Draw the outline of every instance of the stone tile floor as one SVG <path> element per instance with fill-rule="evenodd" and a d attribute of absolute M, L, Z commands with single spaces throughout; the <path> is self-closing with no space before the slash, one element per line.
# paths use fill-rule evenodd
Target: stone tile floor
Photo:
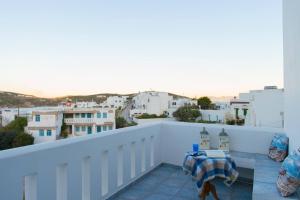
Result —
<path fill-rule="evenodd" d="M 185 175 L 181 168 L 168 165 L 162 165 L 153 171 L 147 174 L 143 177 L 135 182 L 131 185 L 109 199 L 110 200 L 199 200 L 196 184 L 197 183 L 193 182 L 191 176 Z M 222 179 L 215 179 L 213 182 L 216 187 L 220 200 L 252 200 L 252 184 L 244 182 L 238 181 L 232 186 L 230 187 L 225 186 Z M 208 196 L 207 200 L 213 200 L 212 196 Z"/>

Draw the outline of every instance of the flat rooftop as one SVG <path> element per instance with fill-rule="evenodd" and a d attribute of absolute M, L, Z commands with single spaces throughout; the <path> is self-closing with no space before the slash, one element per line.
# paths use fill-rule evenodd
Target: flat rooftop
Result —
<path fill-rule="evenodd" d="M 196 182 L 191 179 L 193 178 L 189 175 L 185 175 L 182 169 L 178 167 L 170 165 L 162 164 L 151 172 L 142 177 L 136 181 L 132 184 L 125 188 L 109 199 L 110 200 L 199 200 Z M 252 200 L 252 191 L 253 187 L 251 183 L 252 182 L 239 180 L 230 187 L 228 187 L 223 183 L 224 179 L 216 178 L 212 182 L 216 187 L 218 195 L 221 200 Z M 213 200 L 212 196 L 208 196 L 206 200 Z"/>

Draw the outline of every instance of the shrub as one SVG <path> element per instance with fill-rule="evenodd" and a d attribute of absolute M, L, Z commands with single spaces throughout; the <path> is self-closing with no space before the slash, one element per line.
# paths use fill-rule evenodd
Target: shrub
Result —
<path fill-rule="evenodd" d="M 179 108 L 173 113 L 173 115 L 178 121 L 191 122 L 195 122 L 196 118 L 197 118 L 202 115 L 201 114 L 197 106 L 183 106 Z"/>
<path fill-rule="evenodd" d="M 168 116 L 164 114 L 158 116 L 155 114 L 151 114 L 145 113 L 135 118 L 140 119 L 146 119 L 161 118 L 167 118 Z"/>
<path fill-rule="evenodd" d="M 117 129 L 122 128 L 133 126 L 137 125 L 137 123 L 133 122 L 127 122 L 126 119 L 125 119 L 122 117 L 117 117 L 116 120 L 116 127 Z"/>
<path fill-rule="evenodd" d="M 21 133 L 17 134 L 15 138 L 13 140 L 12 147 L 14 148 L 23 146 L 32 145 L 34 141 L 34 137 L 28 134 L 24 133 Z"/>
<path fill-rule="evenodd" d="M 16 138 L 17 133 L 12 131 L 2 131 L 4 132 L 0 132 L 0 150 L 3 150 L 12 148 L 12 146 L 15 136 Z"/>
<path fill-rule="evenodd" d="M 236 120 L 232 119 L 228 119 L 230 120 L 226 120 L 226 124 L 229 125 L 235 125 L 236 124 Z"/>
<path fill-rule="evenodd" d="M 13 121 L 11 122 L 2 129 L 5 131 L 13 131 L 19 133 L 23 133 L 24 131 L 24 129 L 27 125 L 27 118 L 23 117 L 18 117 Z"/>

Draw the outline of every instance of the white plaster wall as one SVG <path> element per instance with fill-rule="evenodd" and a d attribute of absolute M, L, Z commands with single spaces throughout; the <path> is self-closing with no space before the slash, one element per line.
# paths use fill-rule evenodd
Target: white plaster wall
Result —
<path fill-rule="evenodd" d="M 251 108 L 254 113 L 255 117 L 255 122 L 256 126 L 263 127 L 270 127 L 283 128 L 283 118 L 282 114 L 284 110 L 284 93 L 282 89 L 273 89 L 271 90 L 264 90 L 253 92 L 250 93 L 252 97 L 251 98 Z"/>
<path fill-rule="evenodd" d="M 283 129 L 269 128 L 243 127 L 225 125 L 209 124 L 187 123 L 181 122 L 164 122 L 162 126 L 161 132 L 162 144 L 161 151 L 162 149 L 162 157 L 164 162 L 176 165 L 182 165 L 184 155 L 188 151 L 192 151 L 192 145 L 196 143 L 200 144 L 200 132 L 204 126 L 210 134 L 211 148 L 218 148 L 218 134 L 221 132 L 222 128 L 225 128 L 225 132 L 227 132 L 230 138 L 230 150 L 235 151 L 251 153 L 267 154 L 269 146 L 273 137 L 275 133 L 283 133 Z"/>
<path fill-rule="evenodd" d="M 25 187 L 29 187 L 28 191 L 32 191 L 33 195 L 28 195 L 30 200 L 52 200 L 57 199 L 57 195 L 62 196 L 67 196 L 67 199 L 77 200 L 88 199 L 105 199 L 148 172 L 162 162 L 161 158 L 160 141 L 160 124 L 154 125 L 145 125 L 110 131 L 102 134 L 95 134 L 83 137 L 75 137 L 50 143 L 46 143 L 23 147 L 0 152 L 0 185 L 1 199 L 5 200 L 22 199 L 23 189 L 23 180 L 25 176 L 30 177 L 35 181 L 25 183 Z M 118 186 L 118 169 L 122 169 L 123 183 Z M 58 194 L 56 178 L 61 182 L 67 184 L 58 186 L 62 192 Z M 103 179 L 107 185 L 107 193 L 102 195 L 103 190 Z M 65 172 L 57 172 L 63 165 L 66 168 Z M 143 170 L 142 165 L 143 156 L 145 161 L 145 170 Z M 131 165 L 132 155 L 135 160 L 135 164 Z M 101 170 L 107 169 L 107 173 L 101 174 Z M 131 177 L 131 170 L 135 171 L 135 176 Z M 66 181 L 61 181 L 62 177 L 66 177 Z M 151 163 L 151 156 L 153 154 L 153 162 Z M 87 187 L 85 192 L 83 187 Z"/>
<path fill-rule="evenodd" d="M 145 119 L 141 119 L 133 118 L 133 121 L 140 125 L 145 124 L 147 124 L 157 122 L 172 121 L 177 121 L 173 118 L 161 118 Z"/>
<path fill-rule="evenodd" d="M 42 129 L 44 130 L 44 136 L 39 136 L 39 130 L 30 130 L 29 132 L 34 138 L 34 143 L 36 144 L 46 142 L 51 142 L 56 141 L 56 136 L 58 133 L 58 129 L 51 129 L 52 133 L 51 136 L 47 136 L 47 131 L 46 129 Z"/>
<path fill-rule="evenodd" d="M 224 122 L 224 121 L 226 110 L 200 110 L 202 116 L 201 117 L 203 120 L 210 121 L 208 120 L 213 121 L 219 121 Z"/>
<path fill-rule="evenodd" d="M 284 109 L 285 115 L 285 130 L 287 134 L 290 138 L 290 151 L 300 147 L 300 125 L 299 121 L 300 105 L 300 65 L 300 0 L 283 0 L 283 34 L 284 46 L 283 44 L 284 52 L 284 77 L 285 99 Z"/>

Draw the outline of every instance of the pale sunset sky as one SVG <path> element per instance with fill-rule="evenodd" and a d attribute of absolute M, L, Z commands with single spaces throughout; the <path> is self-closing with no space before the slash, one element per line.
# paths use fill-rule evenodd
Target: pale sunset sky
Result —
<path fill-rule="evenodd" d="M 192 97 L 205 95 L 212 96 L 231 96 L 253 89 L 261 89 L 266 85 L 276 85 L 283 88 L 282 33 L 282 0 L 122 0 L 96 0 L 92 1 L 62 0 L 11 0 L 0 2 L 0 91 L 11 91 L 46 97 L 51 97 L 78 94 L 84 95 L 98 93 L 130 93 L 147 90 L 155 90 L 175 93 Z"/>

